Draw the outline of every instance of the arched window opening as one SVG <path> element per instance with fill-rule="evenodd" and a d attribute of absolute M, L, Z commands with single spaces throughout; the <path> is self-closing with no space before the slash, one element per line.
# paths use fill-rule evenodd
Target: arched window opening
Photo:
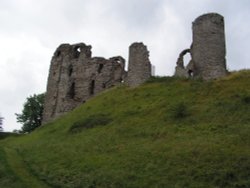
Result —
<path fill-rule="evenodd" d="M 186 67 L 189 63 L 191 61 L 191 57 L 190 53 L 186 53 L 183 57 L 184 63 L 184 67 Z"/>

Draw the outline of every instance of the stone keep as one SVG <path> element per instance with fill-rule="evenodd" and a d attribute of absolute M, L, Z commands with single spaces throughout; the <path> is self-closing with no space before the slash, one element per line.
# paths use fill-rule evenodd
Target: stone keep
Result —
<path fill-rule="evenodd" d="M 120 84 L 126 80 L 129 86 L 137 86 L 146 81 L 151 76 L 151 65 L 148 57 L 149 52 L 147 50 L 146 46 L 141 43 L 135 43 L 131 45 L 129 55 L 129 75 L 125 70 L 125 59 L 120 56 L 118 56 L 107 59 L 100 57 L 92 57 L 91 46 L 83 43 L 73 44 L 75 45 L 65 44 L 60 45 L 56 50 L 52 58 L 50 68 L 47 84 L 47 90 L 45 98 L 43 117 L 43 124 L 48 122 L 62 115 L 63 114 L 72 110 L 90 98 L 107 89 Z"/>
<path fill-rule="evenodd" d="M 106 89 L 119 84 L 125 79 L 126 72 L 124 71 L 125 61 L 122 57 L 118 56 L 107 59 L 99 57 L 91 57 L 91 46 L 86 45 L 83 43 L 73 45 L 65 44 L 60 45 L 56 50 L 52 58 L 51 63 L 47 86 L 43 116 L 43 124 L 73 109 L 98 93 Z"/>
<path fill-rule="evenodd" d="M 149 51 L 148 51 L 146 46 L 142 43 L 133 43 L 129 48 L 129 58 L 128 75 L 126 81 L 129 86 L 134 87 L 135 87 L 143 83 L 151 77 L 151 64 L 149 58 Z"/>
<path fill-rule="evenodd" d="M 175 76 L 188 77 L 192 77 L 201 78 L 207 80 L 219 78 L 224 76 L 227 74 L 226 65 L 226 58 L 225 60 L 226 52 L 225 40 L 224 23 L 224 18 L 220 15 L 216 13 L 208 13 L 210 14 L 205 14 L 197 18 L 193 23 L 192 29 L 193 31 L 193 42 L 190 49 L 187 49 L 181 52 L 177 61 L 177 64 L 175 72 Z M 183 61 L 183 56 L 187 53 L 191 53 L 191 60 L 185 68 Z"/>
<path fill-rule="evenodd" d="M 199 17 L 194 21 L 192 26 L 193 32 L 193 43 L 191 49 L 191 54 L 193 61 L 195 65 L 194 76 L 201 77 L 206 80 L 211 79 L 222 77 L 227 74 L 226 65 L 226 61 L 225 57 L 226 53 L 225 40 L 224 23 L 224 19 L 221 15 L 214 13 L 209 13 L 211 14 L 206 14 Z"/>

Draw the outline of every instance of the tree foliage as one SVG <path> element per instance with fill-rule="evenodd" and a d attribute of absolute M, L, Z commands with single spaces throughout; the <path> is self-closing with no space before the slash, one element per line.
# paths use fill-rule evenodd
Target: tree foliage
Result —
<path fill-rule="evenodd" d="M 17 122 L 21 123 L 23 124 L 22 128 L 22 132 L 30 132 L 37 128 L 37 127 L 41 126 L 42 120 L 42 115 L 44 103 L 44 98 L 45 94 L 44 93 L 42 94 L 37 94 L 39 95 L 34 94 L 34 95 L 27 98 L 25 103 L 24 104 L 23 109 L 21 114 L 15 114 L 17 117 Z"/>
<path fill-rule="evenodd" d="M 3 126 L 2 128 L 3 123 L 3 119 L 4 119 L 1 115 L 0 117 L 0 132 L 4 131 L 3 130 Z"/>

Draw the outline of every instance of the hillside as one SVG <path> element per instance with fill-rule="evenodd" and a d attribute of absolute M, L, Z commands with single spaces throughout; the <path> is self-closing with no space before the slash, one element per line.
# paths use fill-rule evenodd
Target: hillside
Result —
<path fill-rule="evenodd" d="M 4 139 L 8 137 L 15 136 L 19 136 L 19 135 L 15 133 L 5 132 L 0 132 L 0 140 Z"/>
<path fill-rule="evenodd" d="M 153 78 L 147 83 L 137 88 L 130 88 L 123 86 L 117 87 L 100 94 L 72 112 L 57 120 L 40 128 L 31 134 L 15 138 L 8 138 L 0 141 L 0 187 L 88 187 L 94 188 L 117 187 L 121 188 L 136 187 L 220 187 L 250 187 L 250 71 L 242 71 L 233 73 L 224 79 L 206 82 L 199 80 L 180 79 L 167 77 L 161 78 Z"/>

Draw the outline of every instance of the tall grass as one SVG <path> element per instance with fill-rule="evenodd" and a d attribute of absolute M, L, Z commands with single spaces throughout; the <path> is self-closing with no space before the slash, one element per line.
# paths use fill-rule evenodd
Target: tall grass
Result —
<path fill-rule="evenodd" d="M 13 171 L 10 167 L 6 159 L 6 156 L 4 151 L 2 147 L 0 147 L 0 187 L 16 188 L 25 188 L 25 185 L 23 183 L 19 178 Z"/>
<path fill-rule="evenodd" d="M 72 112 L 53 122 L 40 128 L 30 135 L 5 141 L 5 147 L 16 148 L 30 172 L 36 177 L 52 187 L 150 187 L 250 187 L 250 117 L 250 106 L 249 101 L 250 91 L 249 80 L 250 71 L 241 73 L 235 73 L 223 79 L 207 82 L 200 80 L 194 80 L 171 78 L 152 78 L 149 82 L 138 88 L 130 88 L 123 86 L 112 89 L 92 99 Z"/>

